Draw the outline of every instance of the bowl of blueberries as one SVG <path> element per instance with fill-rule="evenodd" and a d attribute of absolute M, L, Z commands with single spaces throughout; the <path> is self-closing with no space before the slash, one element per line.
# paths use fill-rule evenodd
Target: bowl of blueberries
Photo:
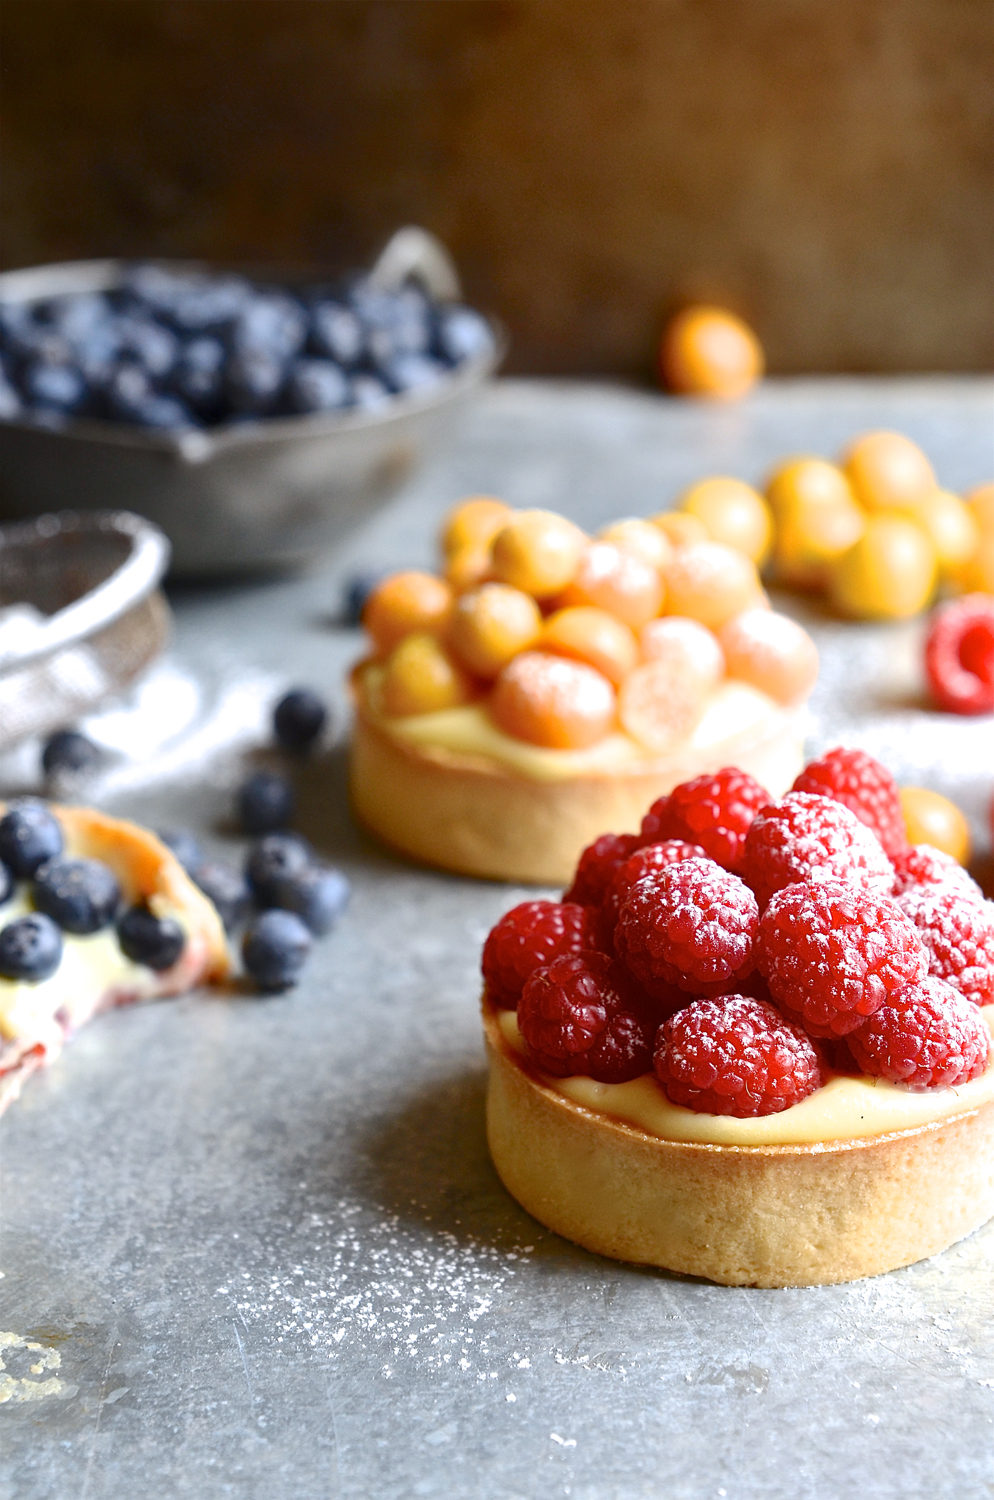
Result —
<path fill-rule="evenodd" d="M 297 566 L 333 543 L 390 497 L 447 439 L 467 402 L 500 362 L 506 342 L 495 323 L 461 302 L 458 275 L 446 250 L 430 233 L 413 227 L 397 231 L 370 270 L 321 284 L 283 278 L 275 285 L 191 262 L 140 263 L 106 260 L 37 267 L 0 274 L 0 519 L 16 519 L 64 509 L 129 509 L 158 524 L 171 540 L 173 576 L 229 575 Z"/>

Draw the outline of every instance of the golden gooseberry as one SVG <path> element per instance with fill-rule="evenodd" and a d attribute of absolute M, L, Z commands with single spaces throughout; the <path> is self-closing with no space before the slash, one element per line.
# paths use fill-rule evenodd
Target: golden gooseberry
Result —
<path fill-rule="evenodd" d="M 650 621 L 639 634 L 643 659 L 647 661 L 664 660 L 681 665 L 689 677 L 693 677 L 705 692 L 711 692 L 725 674 L 726 666 L 723 652 L 715 633 L 694 619 L 671 615 Z"/>
<path fill-rule="evenodd" d="M 636 518 L 624 518 L 604 527 L 598 534 L 598 540 L 609 542 L 629 551 L 658 570 L 664 569 L 672 554 L 672 544 L 662 529 L 648 521 Z"/>
<path fill-rule="evenodd" d="M 994 531 L 982 531 L 976 547 L 971 557 L 957 575 L 957 581 L 966 592 L 984 592 L 994 594 Z"/>
<path fill-rule="evenodd" d="M 787 616 L 765 609 L 749 609 L 730 620 L 720 629 L 719 638 L 725 657 L 729 676 L 747 682 L 783 705 L 791 705 L 807 697 L 818 677 L 818 654 L 813 640 L 801 626 Z"/>
<path fill-rule="evenodd" d="M 857 618 L 874 619 L 908 618 L 925 607 L 934 591 L 937 572 L 935 548 L 922 526 L 909 517 L 898 514 L 879 513 L 870 516 L 861 539 L 830 566 L 828 574 L 829 593 L 834 606 L 843 613 Z"/>
<path fill-rule="evenodd" d="M 485 678 L 495 677 L 502 667 L 519 652 L 534 644 L 542 631 L 543 623 L 541 612 L 531 596 L 506 584 L 488 583 L 461 596 L 456 603 L 449 631 L 449 642 L 459 660 L 474 673 Z"/>
<path fill-rule="evenodd" d="M 620 689 L 618 705 L 618 716 L 623 729 L 642 746 L 657 754 L 664 753 L 688 737 L 702 718 L 707 705 L 709 693 L 697 675 L 675 654 L 643 663 L 628 676 Z"/>
<path fill-rule="evenodd" d="M 513 659 L 500 673 L 490 697 L 490 713 L 498 727 L 511 736 L 548 748 L 583 749 L 600 741 L 612 730 L 616 715 L 616 692 L 605 676 L 586 664 L 541 651 L 525 651 Z"/>
<path fill-rule="evenodd" d="M 666 613 L 690 617 L 715 630 L 746 608 L 758 604 L 764 596 L 755 565 L 741 553 L 721 544 L 709 541 L 688 545 L 677 550 L 665 574 L 666 596 Z"/>
<path fill-rule="evenodd" d="M 970 855 L 970 838 L 968 824 L 962 812 L 953 802 L 930 789 L 912 786 L 900 788 L 900 799 L 908 839 L 910 844 L 927 843 L 950 855 L 963 865 L 967 865 Z"/>
<path fill-rule="evenodd" d="M 915 517 L 925 529 L 934 544 L 940 574 L 944 577 L 957 576 L 970 561 L 980 541 L 980 529 L 970 508 L 957 494 L 936 488 L 921 502 L 915 512 Z"/>
<path fill-rule="evenodd" d="M 443 572 L 446 580 L 456 594 L 460 594 L 489 580 L 492 574 L 492 559 L 490 545 L 468 544 L 445 557 Z"/>
<path fill-rule="evenodd" d="M 604 610 L 592 607 L 578 606 L 560 609 L 546 620 L 539 645 L 544 650 L 586 662 L 602 673 L 617 686 L 636 665 L 639 659 L 638 641 L 630 627 Z"/>
<path fill-rule="evenodd" d="M 827 565 L 854 545 L 864 531 L 865 517 L 842 470 L 828 461 L 814 457 L 799 457 L 777 468 L 768 481 L 766 493 L 775 519 L 774 572 L 778 579 L 795 587 L 819 587 L 824 584 Z"/>
<path fill-rule="evenodd" d="M 513 514 L 512 508 L 501 500 L 487 496 L 474 496 L 460 502 L 446 515 L 441 534 L 441 545 L 444 556 L 448 558 L 466 548 L 489 549 L 497 533 L 510 519 Z"/>
<path fill-rule="evenodd" d="M 964 498 L 972 513 L 982 534 L 989 534 L 994 533 L 994 483 L 989 483 L 978 486 L 969 492 Z"/>
<path fill-rule="evenodd" d="M 583 532 L 566 518 L 549 511 L 535 509 L 517 512 L 494 538 L 492 552 L 493 574 L 497 580 L 522 590 L 540 600 L 555 596 L 568 585 L 575 574 L 587 541 Z"/>
<path fill-rule="evenodd" d="M 659 353 L 659 372 L 663 384 L 674 393 L 735 400 L 747 393 L 762 375 L 765 363 L 762 348 L 755 334 L 740 317 L 722 308 L 710 306 L 691 306 L 676 314 L 664 332 Z"/>
<path fill-rule="evenodd" d="M 683 493 L 678 503 L 685 512 L 698 518 L 705 527 L 710 539 L 740 551 L 761 568 L 769 552 L 773 531 L 770 509 L 762 495 L 750 485 L 733 477 L 716 476 L 698 482 Z"/>
<path fill-rule="evenodd" d="M 381 685 L 381 700 L 384 712 L 389 716 L 401 717 L 438 711 L 459 706 L 470 701 L 475 693 L 473 681 L 450 656 L 435 636 L 418 633 L 406 636 L 392 651 L 387 661 Z"/>
<path fill-rule="evenodd" d="M 591 606 L 608 611 L 633 629 L 637 629 L 659 613 L 663 600 L 663 583 L 658 569 L 630 551 L 610 542 L 595 541 L 586 548 L 580 559 L 571 583 L 561 594 L 558 601 L 561 606 Z"/>
<path fill-rule="evenodd" d="M 447 627 L 453 604 L 452 590 L 446 582 L 429 573 L 411 570 L 394 574 L 383 580 L 371 593 L 363 610 L 362 622 L 380 654 L 385 654 L 407 635 L 416 632 L 442 634 Z"/>
<path fill-rule="evenodd" d="M 674 548 L 709 540 L 707 529 L 699 519 L 683 511 L 672 510 L 661 512 L 650 518 L 650 523 L 662 531 Z"/>
<path fill-rule="evenodd" d="M 854 441 L 842 456 L 842 466 L 849 479 L 858 502 L 870 511 L 895 509 L 912 511 L 938 486 L 932 465 L 920 447 L 904 435 L 889 431 L 877 431 L 862 435 Z"/>

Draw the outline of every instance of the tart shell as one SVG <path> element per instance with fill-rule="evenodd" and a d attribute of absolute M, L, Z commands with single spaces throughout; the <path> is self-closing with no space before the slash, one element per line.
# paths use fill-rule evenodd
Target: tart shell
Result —
<path fill-rule="evenodd" d="M 879 1137 L 808 1145 L 730 1146 L 669 1141 L 588 1110 L 548 1088 L 504 1039 L 491 1006 L 484 1000 L 484 1024 L 490 1068 L 487 1107 L 488 1140 L 494 1164 L 509 1193 L 542 1224 L 587 1249 L 612 1258 L 656 1266 L 730 1285 L 774 1287 L 839 1283 L 879 1274 L 933 1255 L 975 1230 L 994 1214 L 994 1099 L 979 1109 L 934 1123 Z"/>

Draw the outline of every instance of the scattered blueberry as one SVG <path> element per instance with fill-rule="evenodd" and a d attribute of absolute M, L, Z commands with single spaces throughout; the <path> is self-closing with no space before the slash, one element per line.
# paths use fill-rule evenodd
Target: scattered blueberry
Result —
<path fill-rule="evenodd" d="M 251 893 L 243 873 L 221 862 L 209 861 L 198 866 L 192 875 L 196 883 L 217 909 L 226 931 L 231 931 L 245 918 L 251 902 Z"/>
<path fill-rule="evenodd" d="M 380 570 L 355 573 L 345 581 L 342 598 L 341 623 L 348 626 L 357 626 L 361 624 L 362 616 L 368 598 L 386 574 Z"/>
<path fill-rule="evenodd" d="M 204 861 L 203 851 L 199 842 L 190 831 L 181 828 L 177 829 L 158 830 L 157 835 L 162 843 L 169 848 L 186 872 L 195 878 L 197 871 Z"/>
<path fill-rule="evenodd" d="M 158 971 L 169 969 L 179 958 L 185 945 L 185 935 L 178 923 L 170 918 L 157 918 L 146 906 L 133 906 L 124 913 L 117 925 L 117 934 L 122 950 L 129 959 Z"/>
<path fill-rule="evenodd" d="M 57 858 L 45 862 L 35 872 L 33 894 L 35 906 L 53 920 L 64 931 L 78 935 L 84 935 L 99 931 L 113 921 L 121 901 L 121 888 L 112 870 L 100 861 L 89 859 L 65 859 Z"/>
<path fill-rule="evenodd" d="M 0 821 L 0 858 L 9 868 L 16 878 L 30 878 L 42 863 L 61 854 L 63 847 L 63 835 L 58 821 L 44 803 L 36 799 L 23 799 L 11 805 L 7 813 Z"/>
<path fill-rule="evenodd" d="M 263 912 L 253 920 L 246 930 L 242 942 L 242 956 L 246 970 L 262 991 L 277 992 L 293 986 L 297 981 L 312 947 L 311 934 L 302 919 L 292 912 L 274 909 Z"/>
<path fill-rule="evenodd" d="M 243 829 L 248 835 L 258 836 L 285 828 L 291 819 L 294 806 L 294 795 L 289 782 L 283 777 L 273 772 L 261 770 L 252 774 L 242 785 L 238 794 L 238 814 Z"/>
<path fill-rule="evenodd" d="M 49 916 L 36 912 L 14 920 L 0 931 L 0 976 L 14 980 L 40 981 L 46 979 L 57 969 L 61 959 L 63 942 L 59 928 Z"/>
<path fill-rule="evenodd" d="M 103 758 L 101 750 L 83 734 L 74 730 L 61 730 L 52 735 L 45 743 L 42 752 L 42 766 L 44 774 L 49 777 L 81 777 L 94 771 L 100 764 Z"/>
<path fill-rule="evenodd" d="M 274 731 L 278 741 L 285 749 L 296 752 L 308 749 L 322 732 L 328 717 L 326 706 L 316 694 L 305 688 L 296 688 L 288 692 L 277 704 L 273 716 Z"/>
<path fill-rule="evenodd" d="M 0 861 L 0 904 L 5 903 L 11 896 L 14 890 L 15 884 L 15 880 L 13 874 L 6 864 Z"/>
<path fill-rule="evenodd" d="M 264 904 L 297 914 L 313 934 L 322 935 L 331 930 L 346 907 L 351 893 L 350 883 L 338 869 L 313 865 L 295 875 L 274 881 L 271 887 L 272 900 Z"/>
<path fill-rule="evenodd" d="M 267 907 L 280 904 L 274 897 L 282 883 L 300 876 L 315 863 L 309 844 L 297 835 L 288 833 L 274 833 L 265 837 L 251 850 L 246 863 L 246 876 L 250 889 L 261 906 Z"/>

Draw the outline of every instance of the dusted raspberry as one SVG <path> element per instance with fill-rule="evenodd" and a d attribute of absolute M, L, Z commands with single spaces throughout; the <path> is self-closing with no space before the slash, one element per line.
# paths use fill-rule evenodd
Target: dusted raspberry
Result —
<path fill-rule="evenodd" d="M 932 694 L 939 707 L 946 711 L 962 714 L 977 714 L 994 711 L 994 599 L 990 594 L 973 593 L 940 606 L 933 615 L 925 645 L 925 668 Z"/>
<path fill-rule="evenodd" d="M 753 949 L 759 913 L 754 896 L 744 882 L 712 861 L 696 858 L 671 864 L 642 876 L 632 887 L 620 910 L 614 939 L 617 955 L 639 982 L 648 987 L 661 980 L 693 995 L 715 994 L 734 987 L 754 969 Z"/>
<path fill-rule="evenodd" d="M 641 822 L 640 844 L 645 845 L 668 841 L 671 837 L 669 830 L 668 817 L 669 795 L 664 795 L 655 800 Z"/>
<path fill-rule="evenodd" d="M 588 909 L 576 904 L 537 900 L 520 904 L 504 915 L 491 931 L 484 945 L 481 967 L 488 994 L 497 1007 L 516 1009 L 524 983 L 534 970 L 558 957 L 592 946 Z"/>
<path fill-rule="evenodd" d="M 891 857 L 895 875 L 894 897 L 929 887 L 955 887 L 979 900 L 983 898 L 981 889 L 964 868 L 953 856 L 928 844 L 923 843 L 907 847 L 902 853 Z"/>
<path fill-rule="evenodd" d="M 647 1014 L 627 1008 L 622 990 L 615 981 L 615 962 L 604 954 L 588 951 L 563 956 L 535 971 L 525 984 L 518 1010 L 518 1023 L 531 1059 L 545 1071 L 557 1076 L 584 1075 L 609 1084 L 622 1082 L 648 1072 L 651 1067 L 651 1043 L 658 1025 Z"/>
<path fill-rule="evenodd" d="M 887 854 L 892 858 L 907 848 L 908 843 L 897 783 L 889 771 L 876 759 L 861 749 L 837 747 L 806 766 L 794 782 L 792 790 L 826 796 L 843 804 L 876 834 Z"/>
<path fill-rule="evenodd" d="M 609 834 L 601 836 L 582 851 L 570 888 L 563 895 L 563 901 L 588 906 L 600 905 L 616 871 L 640 845 L 641 841 L 639 834 Z"/>
<path fill-rule="evenodd" d="M 908 984 L 920 981 L 927 973 L 927 953 L 914 925 L 893 901 L 871 895 L 866 889 L 846 882 L 794 884 L 775 894 L 760 919 L 756 949 L 757 964 L 780 1008 L 814 1037 L 846 1036 Z"/>
<path fill-rule="evenodd" d="M 994 904 L 956 887 L 922 888 L 899 897 L 899 906 L 917 928 L 927 951 L 929 973 L 947 981 L 968 999 L 981 1006 L 994 1003 Z"/>
<path fill-rule="evenodd" d="M 919 983 L 909 986 L 893 1001 L 886 1003 L 848 1039 L 849 1047 L 862 1072 L 917 1090 L 959 1086 L 980 1075 L 986 1068 L 991 1044 L 991 1034 L 977 1008 L 946 982 L 931 975 Z"/>
<path fill-rule="evenodd" d="M 852 881 L 877 897 L 890 894 L 894 882 L 893 868 L 878 839 L 849 809 L 833 799 L 809 793 L 793 792 L 758 813 L 746 837 L 743 877 L 755 891 L 761 910 L 776 891 L 795 882 Z"/>
<path fill-rule="evenodd" d="M 705 852 L 700 846 L 687 843 L 681 840 L 672 839 L 639 848 L 616 870 L 603 899 L 602 906 L 608 930 L 613 934 L 620 908 L 636 881 L 648 872 L 691 858 L 706 858 Z"/>
<path fill-rule="evenodd" d="M 654 1059 L 655 1072 L 669 1100 L 697 1112 L 748 1118 L 780 1112 L 801 1101 L 821 1085 L 822 1073 L 818 1050 L 801 1029 L 785 1020 L 773 1005 L 738 994 L 694 1001 L 668 1020 L 658 1034 Z"/>
<path fill-rule="evenodd" d="M 757 811 L 771 802 L 770 794 L 750 776 L 736 768 L 725 768 L 715 773 L 698 776 L 676 787 L 670 795 L 662 822 L 666 829 L 661 838 L 682 840 L 700 845 L 708 856 L 727 869 L 740 874 L 745 837 Z"/>

